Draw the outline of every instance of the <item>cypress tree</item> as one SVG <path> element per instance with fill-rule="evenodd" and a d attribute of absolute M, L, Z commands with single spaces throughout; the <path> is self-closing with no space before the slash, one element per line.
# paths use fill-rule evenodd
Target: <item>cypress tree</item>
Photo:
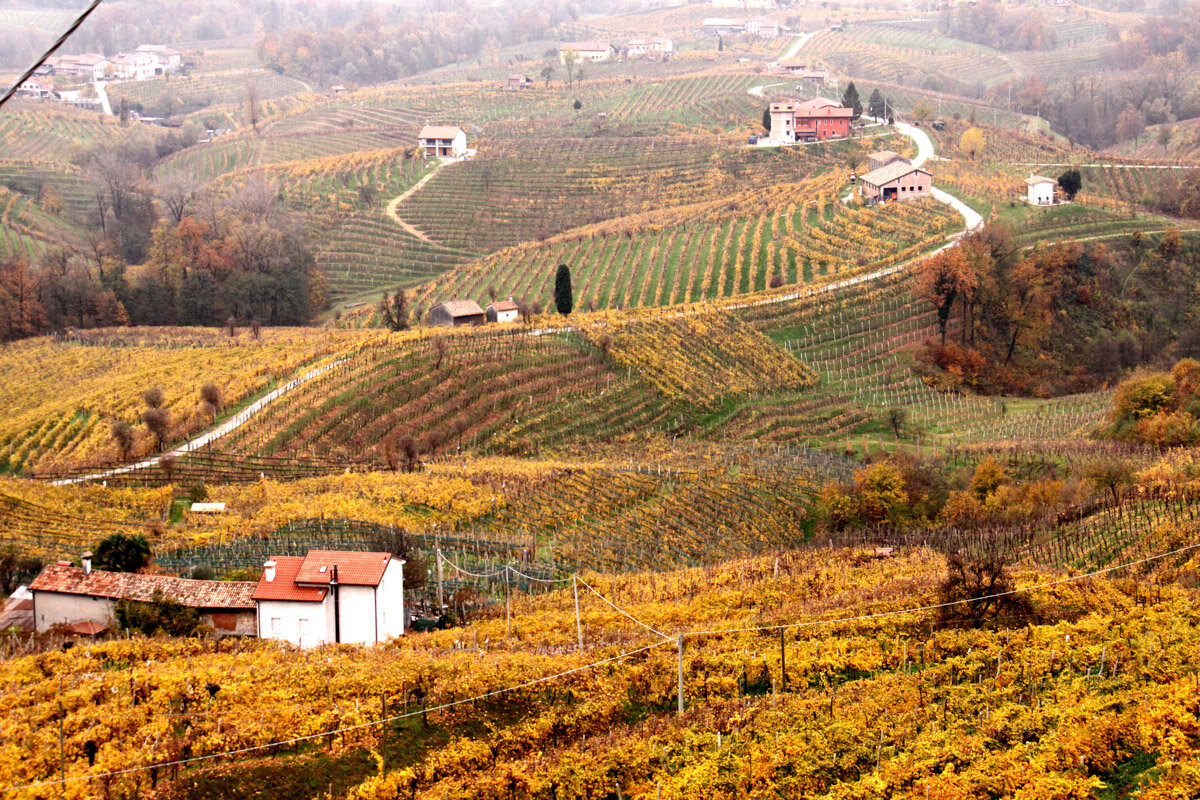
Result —
<path fill-rule="evenodd" d="M 853 109 L 853 118 L 857 119 L 861 116 L 863 109 L 862 103 L 857 90 L 852 80 L 848 85 L 842 99 L 842 106 Z"/>
<path fill-rule="evenodd" d="M 558 266 L 556 275 L 554 291 L 554 298 L 556 309 L 560 314 L 569 315 L 573 309 L 573 295 L 570 271 L 565 263 Z"/>
<path fill-rule="evenodd" d="M 873 117 L 878 118 L 883 118 L 885 109 L 885 101 L 879 89 L 875 88 L 870 95 L 868 103 L 868 114 Z"/>

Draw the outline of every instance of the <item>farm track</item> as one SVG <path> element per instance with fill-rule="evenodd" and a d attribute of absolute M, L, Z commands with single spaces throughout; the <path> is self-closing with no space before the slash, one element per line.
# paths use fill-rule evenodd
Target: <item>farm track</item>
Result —
<path fill-rule="evenodd" d="M 415 184 L 404 192 L 390 201 L 386 208 L 386 214 L 409 234 L 425 242 L 433 243 L 432 239 L 420 230 L 400 217 L 397 210 L 401 203 L 411 196 L 424 186 L 439 172 L 445 167 L 448 162 L 439 161 L 439 163 Z"/>

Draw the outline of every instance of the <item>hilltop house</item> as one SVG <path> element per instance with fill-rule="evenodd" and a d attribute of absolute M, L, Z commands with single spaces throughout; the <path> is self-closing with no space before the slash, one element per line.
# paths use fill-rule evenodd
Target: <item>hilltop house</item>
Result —
<path fill-rule="evenodd" d="M 104 80 L 114 69 L 113 62 L 101 55 L 93 54 L 72 55 L 48 58 L 45 65 L 49 67 L 51 74 L 67 76 L 81 76 L 92 82 Z"/>
<path fill-rule="evenodd" d="M 782 143 L 823 140 L 850 136 L 853 111 L 825 98 L 815 98 L 799 103 L 792 101 L 770 103 L 771 126 L 770 140 Z"/>
<path fill-rule="evenodd" d="M 164 45 L 141 45 L 135 50 L 135 55 L 145 55 L 152 67 L 154 75 L 162 75 L 179 70 L 182 66 L 182 53 Z"/>
<path fill-rule="evenodd" d="M 36 98 L 45 98 L 55 95 L 55 84 L 51 81 L 41 78 L 31 77 L 19 85 L 17 92 L 18 95 Z"/>
<path fill-rule="evenodd" d="M 745 21 L 744 28 L 745 33 L 758 36 L 762 38 L 775 38 L 783 34 L 785 27 L 778 22 L 767 17 L 760 16 L 749 19 Z"/>
<path fill-rule="evenodd" d="M 374 644 L 405 633 L 405 621 L 403 561 L 388 553 L 310 550 L 304 557 L 273 557 L 265 563 L 263 574 L 252 593 L 257 609 L 258 635 L 262 638 L 284 640 L 305 648 L 331 643 Z"/>
<path fill-rule="evenodd" d="M 663 37 L 641 37 L 632 39 L 626 44 L 626 51 L 629 58 L 658 57 L 665 57 L 674 52 L 673 40 Z"/>
<path fill-rule="evenodd" d="M 144 81 L 155 77 L 155 59 L 150 53 L 144 52 L 118 54 L 112 61 L 114 77 L 124 80 Z"/>
<path fill-rule="evenodd" d="M 444 302 L 433 307 L 430 311 L 431 324 L 437 326 L 483 325 L 486 319 L 485 311 L 473 300 L 453 300 Z"/>
<path fill-rule="evenodd" d="M 503 323 L 516 321 L 519 316 L 519 306 L 511 296 L 506 300 L 498 301 L 494 301 L 485 308 L 486 319 L 488 323 Z"/>
<path fill-rule="evenodd" d="M 576 63 L 589 62 L 606 62 L 616 57 L 616 49 L 609 43 L 601 41 L 583 41 L 581 42 L 564 43 L 559 47 L 560 60 L 561 64 L 566 64 L 566 53 L 571 50 L 576 53 Z"/>
<path fill-rule="evenodd" d="M 467 152 L 467 146 L 466 133 L 460 127 L 452 126 L 444 126 L 426 125 L 420 131 L 418 137 L 419 145 L 426 158 L 434 157 L 441 158 L 459 158 L 465 156 Z"/>
<path fill-rule="evenodd" d="M 908 160 L 896 152 L 888 150 L 871 152 L 867 157 L 868 163 L 868 171 L 873 171 L 897 162 L 911 163 Z"/>
<path fill-rule="evenodd" d="M 892 200 L 905 200 L 931 196 L 931 173 L 915 166 L 902 159 L 866 173 L 861 179 L 863 197 L 868 203 L 885 202 Z"/>
<path fill-rule="evenodd" d="M 1031 174 L 1026 180 L 1027 194 L 1026 198 L 1028 203 L 1034 205 L 1053 205 L 1055 201 L 1055 196 L 1057 181 L 1051 178 Z"/>
<path fill-rule="evenodd" d="M 255 606 L 252 597 L 256 584 L 252 582 L 194 580 L 168 576 L 113 572 L 91 569 L 91 553 L 84 553 L 81 567 L 74 567 L 63 560 L 47 567 L 28 586 L 32 594 L 34 623 L 37 632 L 42 633 L 61 625 L 92 635 L 111 625 L 116 604 L 120 600 L 151 602 L 157 595 L 174 600 L 181 605 L 198 611 L 202 621 L 221 635 L 253 636 L 255 632 Z"/>

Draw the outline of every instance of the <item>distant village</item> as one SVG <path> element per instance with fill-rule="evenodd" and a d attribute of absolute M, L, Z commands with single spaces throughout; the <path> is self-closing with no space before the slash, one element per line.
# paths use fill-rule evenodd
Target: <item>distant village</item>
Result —
<path fill-rule="evenodd" d="M 182 53 L 164 45 L 142 45 L 132 52 L 119 54 L 111 58 L 95 53 L 51 57 L 18 87 L 17 95 L 39 99 L 55 100 L 92 107 L 99 105 L 100 101 L 80 84 L 101 84 L 110 80 L 130 80 L 143 81 L 180 72 L 184 65 Z"/>

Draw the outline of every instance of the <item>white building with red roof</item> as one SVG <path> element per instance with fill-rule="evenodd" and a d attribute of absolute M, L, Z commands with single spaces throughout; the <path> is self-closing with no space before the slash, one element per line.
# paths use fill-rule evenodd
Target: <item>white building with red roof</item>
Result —
<path fill-rule="evenodd" d="M 272 557 L 264 566 L 264 572 L 253 593 L 258 615 L 258 635 L 263 638 L 284 640 L 305 648 L 332 643 L 372 644 L 403 634 L 405 630 L 403 571 L 404 561 L 388 553 L 310 550 L 305 557 L 283 556 Z"/>
<path fill-rule="evenodd" d="M 467 154 L 467 135 L 460 127 L 452 126 L 425 125 L 418 135 L 418 143 L 426 158 L 434 157 L 441 158 L 461 158 Z"/>
<path fill-rule="evenodd" d="M 183 606 L 196 609 L 204 622 L 220 635 L 252 636 L 255 632 L 255 603 L 252 596 L 256 587 L 255 582 L 197 580 L 167 576 L 91 570 L 89 553 L 84 555 L 82 567 L 74 567 L 68 562 L 61 561 L 46 567 L 30 584 L 34 622 L 37 633 L 45 632 L 56 626 L 78 627 L 86 623 L 90 635 L 112 624 L 116 603 L 121 600 L 151 602 L 157 597 L 174 600 Z"/>

